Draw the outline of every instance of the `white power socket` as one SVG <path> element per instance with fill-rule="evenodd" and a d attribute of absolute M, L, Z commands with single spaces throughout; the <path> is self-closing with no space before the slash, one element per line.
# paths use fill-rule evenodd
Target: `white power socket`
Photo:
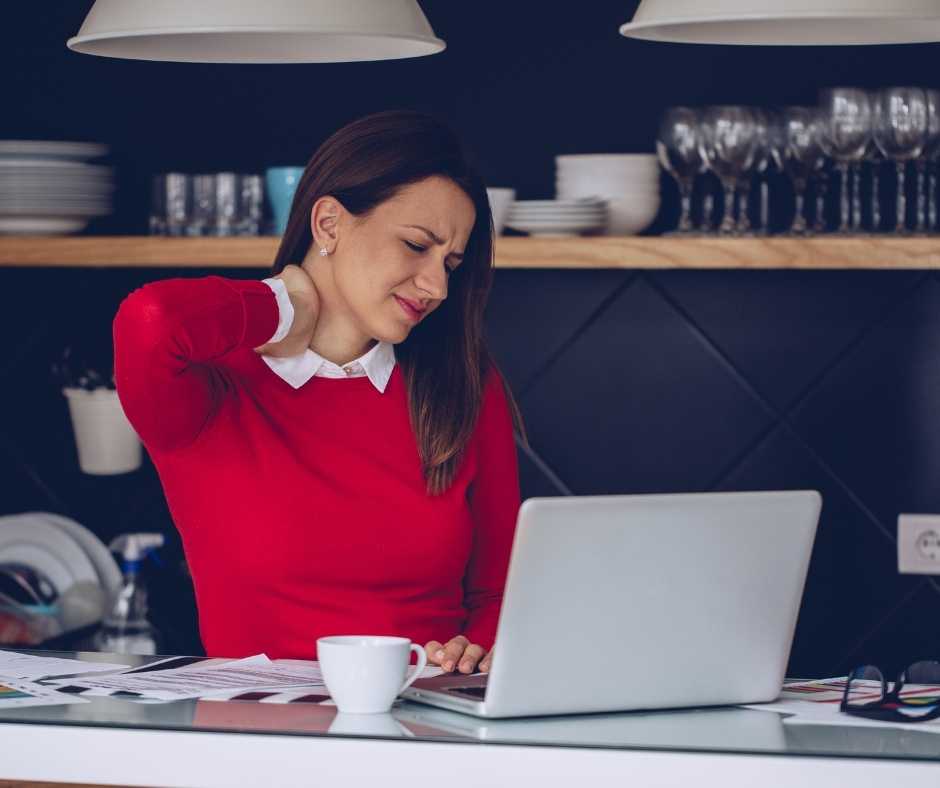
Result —
<path fill-rule="evenodd" d="M 902 514 L 898 517 L 897 545 L 898 551 L 898 569 L 900 573 L 915 574 L 940 574 L 940 515 Z"/>

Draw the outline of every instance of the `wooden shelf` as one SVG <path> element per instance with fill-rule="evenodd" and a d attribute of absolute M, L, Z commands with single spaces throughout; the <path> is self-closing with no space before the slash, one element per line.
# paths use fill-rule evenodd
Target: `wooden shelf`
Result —
<path fill-rule="evenodd" d="M 496 247 L 496 266 L 502 268 L 570 268 L 807 269 L 940 269 L 940 237 L 898 237 L 886 236 L 843 238 L 830 236 L 806 239 L 781 237 L 729 239 L 717 238 L 619 237 L 614 236 L 559 238 L 499 237 Z M 199 238 L 187 239 L 152 236 L 104 236 L 36 237 L 8 236 L 0 239 L 0 266 L 99 267 L 172 267 L 269 268 L 279 246 L 279 237 Z"/>

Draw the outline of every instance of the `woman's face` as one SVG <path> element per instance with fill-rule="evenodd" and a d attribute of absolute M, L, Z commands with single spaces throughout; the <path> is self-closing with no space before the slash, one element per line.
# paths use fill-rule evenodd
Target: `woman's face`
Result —
<path fill-rule="evenodd" d="M 358 218 L 349 213 L 334 199 L 326 197 L 316 202 L 311 217 L 314 232 L 313 267 L 321 276 L 314 276 L 330 320 L 337 320 L 341 314 L 367 341 L 372 338 L 394 343 L 403 341 L 413 327 L 440 305 L 447 296 L 449 273 L 459 266 L 476 218 L 472 200 L 452 180 L 439 176 L 433 176 L 402 189 L 395 197 L 377 206 L 369 216 Z M 320 257 L 316 251 L 325 245 L 330 249 L 330 256 Z M 418 314 L 407 306 L 408 301 L 422 311 Z M 327 267 L 333 274 L 320 282 Z"/>

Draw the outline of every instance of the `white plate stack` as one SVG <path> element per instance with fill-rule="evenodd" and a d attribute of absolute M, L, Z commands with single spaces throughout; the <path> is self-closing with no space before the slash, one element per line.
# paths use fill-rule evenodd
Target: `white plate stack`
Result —
<path fill-rule="evenodd" d="M 33 140 L 0 140 L 0 234 L 57 235 L 79 232 L 95 217 L 110 215 L 113 207 L 113 167 L 89 164 L 88 160 L 107 155 L 107 146 L 95 143 Z"/>
<path fill-rule="evenodd" d="M 569 200 L 536 200 L 516 201 L 510 206 L 506 222 L 507 226 L 534 236 L 569 236 L 600 229 L 606 226 L 607 216 L 607 206 L 605 201 L 596 198 Z"/>
<path fill-rule="evenodd" d="M 604 230 L 607 235 L 634 235 L 647 228 L 657 216 L 660 205 L 660 170 L 657 158 L 654 154 L 585 154 L 556 156 L 556 196 L 563 200 L 591 197 L 605 199 L 608 204 L 608 222 Z"/>

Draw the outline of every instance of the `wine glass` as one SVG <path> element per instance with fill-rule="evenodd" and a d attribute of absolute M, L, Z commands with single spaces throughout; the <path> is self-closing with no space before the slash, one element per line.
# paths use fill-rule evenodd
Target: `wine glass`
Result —
<path fill-rule="evenodd" d="M 880 90 L 876 93 L 873 112 L 873 128 L 875 141 L 885 158 L 894 161 L 897 169 L 897 210 L 895 231 L 900 234 L 907 234 L 905 172 L 907 163 L 920 155 L 927 141 L 928 121 L 927 95 L 924 89 L 915 87 L 897 87 Z"/>
<path fill-rule="evenodd" d="M 921 227 L 922 205 L 918 212 L 918 229 L 926 233 L 936 228 L 937 220 L 937 162 L 940 157 L 940 90 L 926 90 L 927 103 L 928 125 L 927 138 L 922 157 L 917 160 L 918 164 L 923 163 L 923 167 L 927 174 L 926 224 Z M 922 181 L 918 187 L 919 200 L 923 200 Z"/>
<path fill-rule="evenodd" d="M 695 176 L 702 171 L 704 162 L 700 150 L 699 114 L 696 110 L 686 107 L 673 107 L 667 111 L 661 123 L 656 143 L 657 154 L 661 165 L 673 176 L 679 189 L 681 201 L 681 211 L 677 229 L 668 235 L 688 235 L 694 232 L 691 215 L 691 205 L 693 185 Z"/>
<path fill-rule="evenodd" d="M 811 233 L 816 235 L 825 233 L 828 227 L 828 218 L 826 214 L 826 200 L 831 190 L 832 176 L 834 165 L 832 158 L 826 157 L 818 170 L 812 177 L 815 201 L 815 210 Z"/>
<path fill-rule="evenodd" d="M 805 195 L 808 179 L 823 167 L 825 159 L 821 141 L 822 131 L 819 112 L 816 108 L 795 106 L 784 109 L 782 124 L 783 140 L 782 160 L 783 169 L 793 182 L 796 200 L 795 215 L 788 235 L 805 235 L 809 233 L 805 212 Z"/>
<path fill-rule="evenodd" d="M 822 126 L 823 130 L 822 143 L 825 153 L 833 158 L 840 173 L 840 221 L 837 233 L 850 234 L 851 210 L 849 198 L 849 180 L 850 164 L 860 161 L 865 155 L 872 132 L 872 110 L 869 94 L 863 89 L 838 87 L 824 90 L 821 94 Z"/>
<path fill-rule="evenodd" d="M 736 229 L 734 204 L 736 191 L 739 179 L 753 164 L 757 142 L 756 125 L 753 114 L 749 108 L 741 106 L 715 106 L 707 109 L 702 119 L 700 148 L 702 156 L 710 168 L 721 180 L 724 193 L 724 213 L 719 231 L 721 235 L 734 235 Z"/>
<path fill-rule="evenodd" d="M 767 181 L 764 176 L 773 160 L 780 170 L 780 144 L 778 138 L 780 132 L 779 119 L 769 110 L 757 108 L 752 110 L 755 121 L 756 142 L 752 173 L 746 173 L 740 183 L 740 205 L 736 233 L 742 235 L 765 234 L 769 223 L 769 191 Z M 753 233 L 748 212 L 750 188 L 752 184 L 752 180 L 756 180 L 760 191 L 759 219 L 757 229 Z"/>
<path fill-rule="evenodd" d="M 870 211 L 870 230 L 877 233 L 881 229 L 882 219 L 880 193 L 881 169 L 885 160 L 873 139 L 869 144 L 864 160 L 868 164 L 871 178 Z"/>

